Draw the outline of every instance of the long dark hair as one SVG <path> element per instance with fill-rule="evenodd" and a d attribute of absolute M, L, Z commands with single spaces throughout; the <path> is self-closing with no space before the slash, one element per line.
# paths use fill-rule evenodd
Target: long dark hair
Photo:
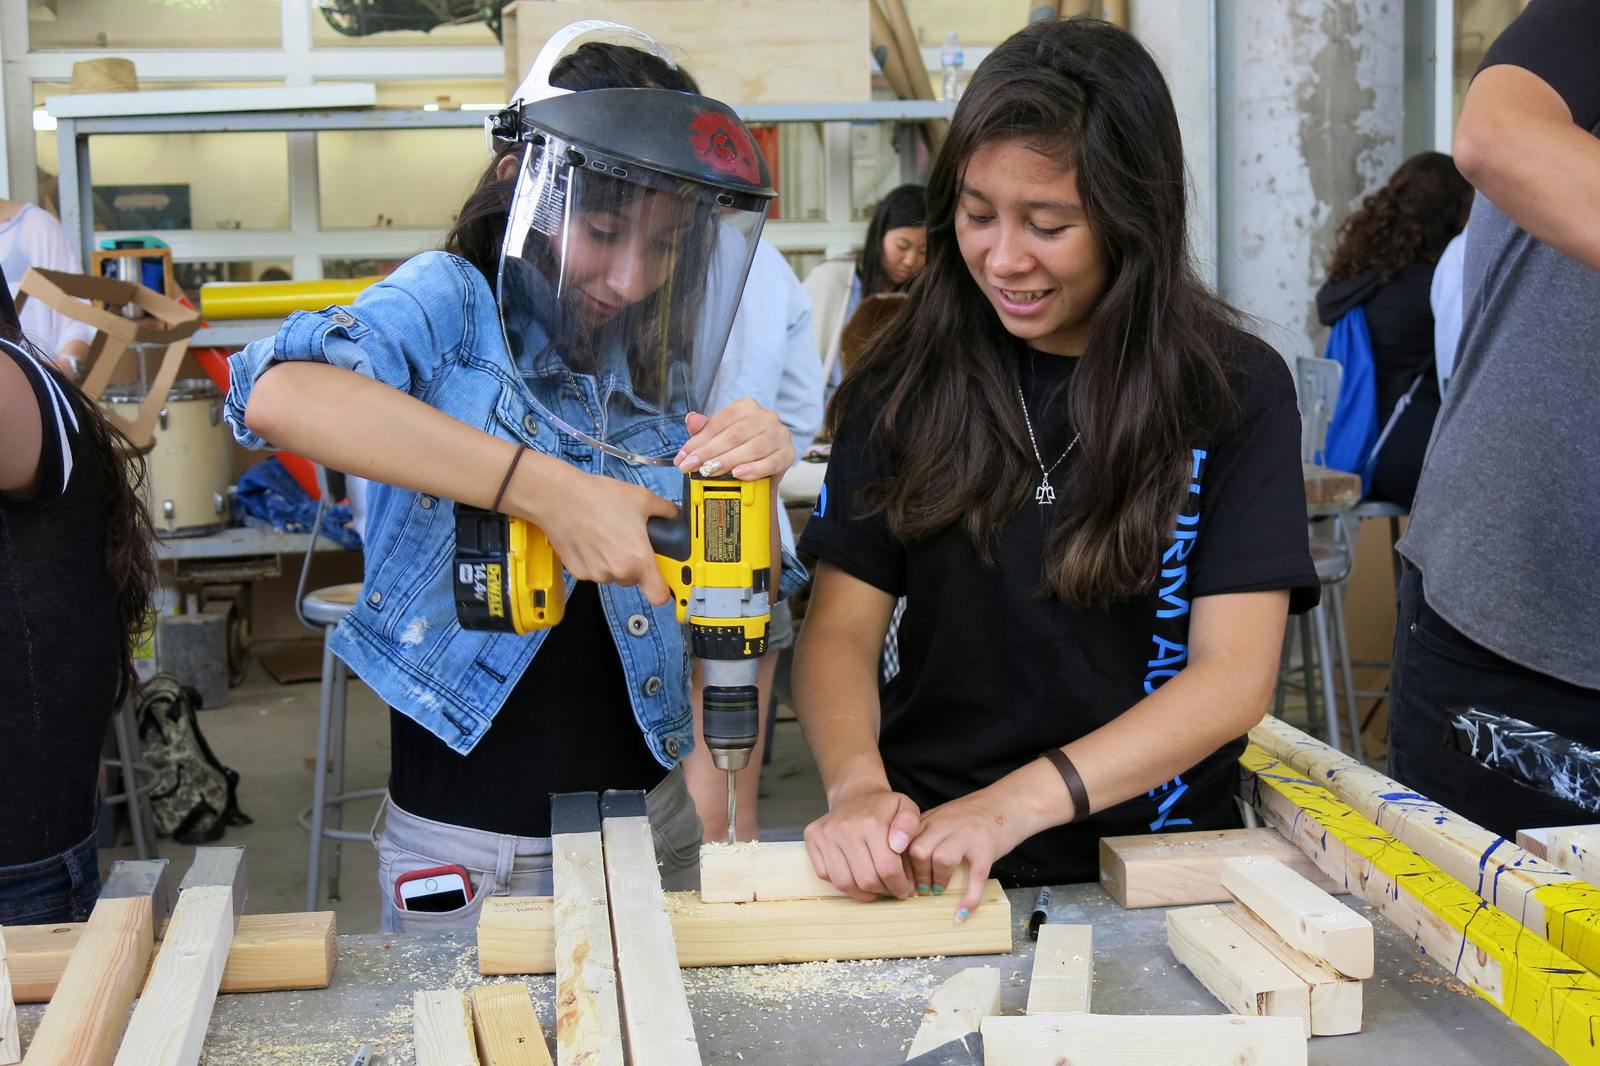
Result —
<path fill-rule="evenodd" d="M 1374 272 L 1385 282 L 1408 264 L 1436 264 L 1450 240 L 1464 228 L 1474 189 L 1458 171 L 1451 156 L 1429 150 L 1413 156 L 1400 165 L 1384 186 L 1365 198 L 1360 208 L 1350 215 L 1341 226 L 1329 269 L 1328 282 L 1337 282 Z"/>
<path fill-rule="evenodd" d="M 927 217 L 926 191 L 921 185 L 907 184 L 893 189 L 880 200 L 869 223 L 862 250 L 857 259 L 857 272 L 862 280 L 862 297 L 909 288 L 910 278 L 904 285 L 896 286 L 890 279 L 884 266 L 883 243 L 887 233 L 896 228 L 925 226 Z"/>
<path fill-rule="evenodd" d="M 159 580 L 154 552 L 155 538 L 143 492 L 147 479 L 146 461 L 128 438 L 74 382 L 56 370 L 42 352 L 0 315 L 0 337 L 29 353 L 53 376 L 74 408 L 80 430 L 106 491 L 102 511 L 105 529 L 104 564 L 114 588 L 118 620 L 120 672 L 113 705 L 120 705 L 137 682 L 132 656 L 133 648 L 150 632 L 152 594 Z M 0 274 L 0 303 L 11 303 Z"/>
<path fill-rule="evenodd" d="M 551 70 L 550 84 L 575 91 L 609 88 L 661 88 L 698 94 L 698 84 L 692 76 L 653 54 L 640 49 L 601 42 L 587 42 L 559 60 Z M 515 189 L 515 178 L 501 180 L 496 172 L 505 156 L 523 151 L 525 145 L 513 143 L 499 149 L 460 210 L 443 243 L 444 250 L 460 256 L 475 266 L 494 287 L 508 213 Z"/>
<path fill-rule="evenodd" d="M 1215 432 L 1233 410 L 1223 354 L 1249 342 L 1232 311 L 1209 294 L 1194 274 L 1187 247 L 1185 174 L 1178 123 L 1167 87 L 1152 57 L 1130 34 L 1108 23 L 1075 17 L 1032 24 L 997 47 L 978 68 L 958 106 L 929 182 L 928 260 L 902 312 L 836 394 L 829 415 L 834 430 L 853 416 L 869 419 L 898 476 L 867 487 L 862 498 L 868 510 L 882 510 L 894 536 L 909 542 L 959 524 L 987 564 L 1001 532 L 1026 502 L 1039 475 L 1016 396 L 1022 342 L 1009 334 L 964 265 L 955 232 L 957 203 L 967 161 L 985 144 L 1016 140 L 1073 170 L 1087 219 L 1109 254 L 1108 286 L 1092 313 L 1086 351 L 1073 379 L 1066 409 L 1082 440 L 1068 467 L 1066 502 L 1046 542 L 1044 590 L 1079 606 L 1099 606 L 1147 592 L 1189 487 L 1190 446 Z"/>

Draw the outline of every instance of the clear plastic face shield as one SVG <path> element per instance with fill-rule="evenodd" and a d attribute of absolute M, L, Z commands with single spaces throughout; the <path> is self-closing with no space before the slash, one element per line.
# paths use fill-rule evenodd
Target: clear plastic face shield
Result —
<path fill-rule="evenodd" d="M 585 397 L 578 378 L 594 379 L 596 397 L 620 389 L 640 409 L 679 417 L 692 410 L 703 411 L 720 363 L 763 221 L 765 203 L 669 175 L 604 162 L 583 147 L 550 135 L 524 149 L 502 251 L 497 294 L 510 353 L 523 373 Z M 607 444 L 608 410 L 591 399 L 584 405 L 587 424 L 575 424 L 555 409 L 546 413 L 561 428 L 631 462 L 671 462 L 629 454 Z"/>

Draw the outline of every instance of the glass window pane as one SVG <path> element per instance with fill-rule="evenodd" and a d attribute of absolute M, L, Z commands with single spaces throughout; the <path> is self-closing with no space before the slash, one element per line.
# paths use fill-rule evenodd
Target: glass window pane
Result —
<path fill-rule="evenodd" d="M 290 223 L 286 134 L 280 133 L 105 135 L 89 139 L 91 171 L 96 200 L 96 227 L 107 229 L 286 229 Z M 165 198 L 166 207 L 155 206 L 153 198 Z"/>
<path fill-rule="evenodd" d="M 327 229 L 385 226 L 447 229 L 490 161 L 480 128 L 436 130 L 330 131 L 317 134 L 322 228 Z"/>
<path fill-rule="evenodd" d="M 186 47 L 225 48 L 282 46 L 280 0 L 56 0 L 48 4 L 28 4 L 29 49 L 135 48 L 166 49 Z"/>

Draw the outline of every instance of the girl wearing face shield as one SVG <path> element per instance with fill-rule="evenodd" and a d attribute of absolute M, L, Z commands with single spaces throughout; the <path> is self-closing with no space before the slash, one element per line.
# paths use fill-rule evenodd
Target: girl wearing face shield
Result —
<path fill-rule="evenodd" d="M 495 119 L 495 159 L 465 203 L 442 251 L 420 254 L 349 307 L 292 316 L 277 335 L 235 355 L 227 415 L 242 443 L 283 446 L 373 481 L 363 589 L 356 607 L 330 639 L 334 649 L 391 707 L 391 777 L 377 838 L 385 931 L 471 926 L 484 895 L 550 893 L 550 793 L 643 788 L 666 887 L 695 887 L 701 828 L 678 764 L 693 746 L 685 643 L 645 530 L 648 518 L 674 516 L 685 473 L 695 469 L 749 480 L 780 475 L 794 460 L 789 434 L 775 415 L 746 400 L 701 414 L 770 193 L 748 133 L 728 109 L 699 95 L 668 59 L 638 48 L 588 43 L 563 57 Z M 452 596 L 453 500 L 525 519 L 545 532 L 567 571 L 567 606 L 560 626 L 524 635 L 461 629 Z M 443 911 L 415 911 L 396 897 L 409 873 L 451 865 L 466 872 L 470 898 Z M 802 574 L 796 562 L 783 568 L 783 594 Z"/>

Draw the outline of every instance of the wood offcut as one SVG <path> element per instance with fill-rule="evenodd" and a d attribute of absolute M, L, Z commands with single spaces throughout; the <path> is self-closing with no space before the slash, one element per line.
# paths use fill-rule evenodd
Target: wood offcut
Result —
<path fill-rule="evenodd" d="M 1327 880 L 1299 850 L 1272 828 L 1150 834 L 1103 838 L 1100 843 L 1100 883 L 1126 909 L 1225 902 L 1232 898 L 1221 882 L 1221 861 L 1255 854 L 1274 857 L 1329 892 L 1346 891 Z"/>
<path fill-rule="evenodd" d="M 707 903 L 724 903 L 842 897 L 846 894 L 832 883 L 817 876 L 803 841 L 705 844 L 700 851 L 701 900 Z M 959 899 L 966 889 L 968 868 L 963 864 L 953 872 L 944 895 Z"/>

